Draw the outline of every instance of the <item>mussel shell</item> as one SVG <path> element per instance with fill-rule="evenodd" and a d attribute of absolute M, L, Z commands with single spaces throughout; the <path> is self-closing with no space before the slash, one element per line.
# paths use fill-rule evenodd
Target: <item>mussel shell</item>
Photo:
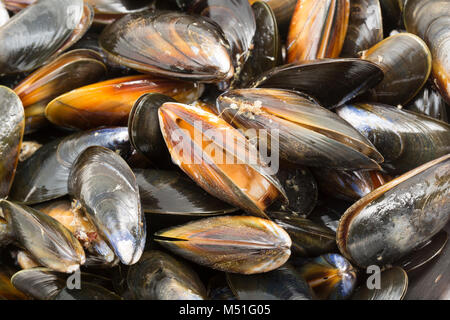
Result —
<path fill-rule="evenodd" d="M 234 87 L 246 87 L 252 83 L 255 78 L 264 72 L 276 67 L 282 59 L 281 46 L 281 42 L 277 22 L 274 14 L 269 5 L 261 1 L 253 3 L 252 7 L 256 21 L 256 31 L 254 37 L 254 46 L 239 75 L 239 79 L 231 85 Z"/>
<path fill-rule="evenodd" d="M 83 283 L 80 289 L 70 289 L 66 286 L 55 296 L 54 296 L 52 300 L 122 300 L 122 298 L 116 294 L 108 290 L 101 286 L 91 283 Z"/>
<path fill-rule="evenodd" d="M 379 274 L 380 278 L 380 288 L 369 289 L 366 284 L 362 284 L 355 292 L 352 297 L 352 300 L 402 300 L 407 292 L 408 284 L 408 277 L 405 271 L 399 267 L 394 267 L 383 271 Z"/>
<path fill-rule="evenodd" d="M 253 48 L 253 41 L 256 29 L 256 24 L 254 15 L 248 0 L 186 0 L 188 12 L 202 15 L 209 18 L 216 23 L 222 30 L 229 45 L 229 50 L 237 73 L 239 73 L 239 68 L 247 59 L 251 49 Z"/>
<path fill-rule="evenodd" d="M 103 126 L 108 126 L 127 125 L 129 114 L 136 100 L 145 93 L 161 93 L 172 97 L 178 101 L 186 103 L 190 103 L 198 99 L 201 94 L 203 89 L 202 85 L 190 82 L 185 82 L 154 77 L 146 75 L 136 75 L 134 76 L 122 77 L 93 84 L 76 89 L 57 97 L 48 104 L 45 110 L 45 114 L 48 120 L 54 124 L 62 127 L 85 130 Z"/>
<path fill-rule="evenodd" d="M 347 171 L 324 168 L 320 168 L 313 170 L 313 172 L 316 178 L 320 191 L 330 196 L 348 201 L 356 201 L 363 197 L 390 180 L 390 177 L 380 171 Z"/>
<path fill-rule="evenodd" d="M 5 7 L 3 2 L 0 2 L 0 27 L 6 23 L 9 19 L 10 18 L 9 15 L 8 11 Z"/>
<path fill-rule="evenodd" d="M 424 243 L 419 246 L 420 247 L 415 248 L 413 252 L 407 256 L 404 257 L 399 261 L 395 264 L 400 266 L 408 273 L 413 272 L 423 267 L 436 258 L 440 255 L 447 244 L 448 240 L 448 235 L 446 231 L 442 231 L 437 234 Z"/>
<path fill-rule="evenodd" d="M 380 5 L 383 18 L 383 27 L 385 36 L 389 35 L 392 30 L 400 28 L 402 25 L 402 17 L 403 3 L 407 0 L 379 0 Z"/>
<path fill-rule="evenodd" d="M 358 59 L 347 58 L 345 59 L 327 59 L 299 64 L 290 64 L 278 67 L 264 73 L 250 86 L 255 87 L 274 88 L 294 90 L 310 95 L 317 100 L 324 107 L 331 109 L 343 104 L 378 84 L 383 78 L 383 72 L 381 68 L 374 63 Z"/>
<path fill-rule="evenodd" d="M 22 270 L 14 274 L 11 279 L 12 284 L 19 290 L 36 300 L 51 300 L 65 287 L 68 282 L 70 275 L 63 273 L 57 272 L 47 268 L 32 268 L 34 269 Z M 81 286 L 87 283 L 93 283 L 97 285 L 108 285 L 109 280 L 100 276 L 86 273 L 80 273 Z"/>
<path fill-rule="evenodd" d="M 6 197 L 10 190 L 15 174 L 24 133 L 25 124 L 23 107 L 20 98 L 11 90 L 4 86 L 0 86 L 0 122 L 2 123 L 0 127 L 0 199 Z"/>
<path fill-rule="evenodd" d="M 0 36 L 2 49 L 0 53 L 0 74 L 4 74 L 22 72 L 32 70 L 44 64 L 48 59 L 52 57 L 55 53 L 68 39 L 79 23 L 83 14 L 83 0 L 48 0 L 46 1 L 40 1 L 28 7 L 13 17 L 4 25 L 0 29 Z"/>
<path fill-rule="evenodd" d="M 448 113 L 446 104 L 444 99 L 431 83 L 428 83 L 405 108 L 409 110 L 414 112 L 423 114 L 448 123 L 450 118 Z"/>
<path fill-rule="evenodd" d="M 228 91 L 217 99 L 217 108 L 223 118 L 240 129 L 245 130 L 252 129 L 256 130 L 265 129 L 272 143 L 274 135 L 278 134 L 279 140 L 278 145 L 270 146 L 268 141 L 257 134 L 260 150 L 262 146 L 274 152 L 278 151 L 281 158 L 293 163 L 311 166 L 322 166 L 346 169 L 379 169 L 377 162 L 382 162 L 382 157 L 375 149 L 368 140 L 352 128 L 335 114 L 303 96 L 291 91 L 272 89 L 257 89 L 239 89 Z"/>
<path fill-rule="evenodd" d="M 305 218 L 287 214 L 282 212 L 271 212 L 270 216 L 276 224 L 283 228 L 289 235 L 292 241 L 291 249 L 293 253 L 293 255 L 307 257 L 312 257 L 331 252 L 337 251 L 336 242 L 336 233 L 328 228 Z"/>
<path fill-rule="evenodd" d="M 432 65 L 431 54 L 425 42 L 415 35 L 408 33 L 400 33 L 389 37 L 378 43 L 363 53 L 362 58 L 373 62 L 379 65 L 384 72 L 384 77 L 383 81 L 370 91 L 370 100 L 392 105 L 405 104 L 409 102 L 420 90 L 426 82 L 430 74 Z"/>
<path fill-rule="evenodd" d="M 160 11 L 128 14 L 105 28 L 100 37 L 100 44 L 109 59 L 123 65 L 145 72 L 176 78 L 209 82 L 216 82 L 229 79 L 233 76 L 234 71 L 231 59 L 226 48 L 226 42 L 219 27 L 205 18 L 178 12 Z"/>
<path fill-rule="evenodd" d="M 158 110 L 160 106 L 167 102 L 176 102 L 175 100 L 165 95 L 157 93 L 149 93 L 140 97 L 134 104 L 130 112 L 128 120 L 128 126 L 130 141 L 134 148 L 147 157 L 151 162 L 161 166 L 167 165 L 170 160 L 170 155 L 165 144 L 159 125 Z"/>
<path fill-rule="evenodd" d="M 427 31 L 431 23 L 440 17 L 447 15 L 450 9 L 450 5 L 449 1 L 445 0 L 408 0 L 404 7 L 403 16 L 405 26 L 408 32 L 416 34 L 423 39 L 424 39 Z"/>
<path fill-rule="evenodd" d="M 345 212 L 354 202 L 348 202 L 341 200 L 327 197 L 322 194 L 319 194 L 319 199 L 317 205 L 313 211 L 307 218 L 320 225 L 323 225 L 335 232 L 336 232 L 339 224 L 339 220 Z"/>
<path fill-rule="evenodd" d="M 227 274 L 227 280 L 233 292 L 239 300 L 310 300 L 314 299 L 314 295 L 309 285 L 299 273 L 290 265 L 287 264 L 277 269 L 263 274 L 249 275 Z"/>
<path fill-rule="evenodd" d="M 125 14 L 138 11 L 141 11 L 154 6 L 155 0 L 95 0 L 86 0 L 86 3 L 90 4 L 94 9 L 96 14 Z"/>
<path fill-rule="evenodd" d="M 267 217 L 265 210 L 277 199 L 285 196 L 284 190 L 272 172 L 278 168 L 269 168 L 261 159 L 260 154 L 257 150 L 242 134 L 220 118 L 198 107 L 174 103 L 165 103 L 159 110 L 160 127 L 167 146 L 174 162 L 192 179 L 210 194 L 232 205 L 258 216 Z"/>
<path fill-rule="evenodd" d="M 270 6 L 274 13 L 280 30 L 282 34 L 286 34 L 289 27 L 290 22 L 296 6 L 297 0 L 249 0 L 250 3 L 253 4 L 258 1 L 266 3 Z"/>
<path fill-rule="evenodd" d="M 342 254 L 359 266 L 382 265 L 390 264 L 410 253 L 413 249 L 439 232 L 449 222 L 450 200 L 450 154 L 427 163 L 391 181 L 364 197 L 349 208 L 341 219 L 337 233 L 338 246 Z"/>
<path fill-rule="evenodd" d="M 350 3 L 350 15 L 347 33 L 342 50 L 341 56 L 350 57 L 359 57 L 359 53 L 370 48 L 377 43 L 383 40 L 383 28 L 381 8 L 379 0 L 352 0 Z"/>
<path fill-rule="evenodd" d="M 135 264 L 143 253 L 146 237 L 146 231 L 145 216 L 142 212 L 138 187 L 135 176 L 124 160 L 115 152 L 100 146 L 91 146 L 81 153 L 71 168 L 68 183 L 69 194 L 80 202 L 89 218 L 112 247 L 123 264 Z"/>
<path fill-rule="evenodd" d="M 383 156 L 385 160 L 382 167 L 392 174 L 400 174 L 413 169 L 429 161 L 433 160 L 446 154 L 450 153 L 450 127 L 448 124 L 426 116 L 403 110 L 390 106 L 378 104 L 370 104 L 356 103 L 358 104 L 348 105 L 341 107 L 336 110 L 337 114 L 349 123 L 369 140 Z"/>
<path fill-rule="evenodd" d="M 11 281 L 11 277 L 14 272 L 7 267 L 3 266 L 5 265 L 0 265 L 0 301 L 5 300 L 25 300 L 28 298 L 25 294 L 18 290 L 12 285 Z"/>
<path fill-rule="evenodd" d="M 57 271 L 70 273 L 78 269 L 85 261 L 85 253 L 79 241 L 74 237 L 72 233 L 56 220 L 32 208 L 10 202 L 6 200 L 0 200 L 0 206 L 4 217 L 13 232 L 15 242 L 19 244 L 32 254 L 34 259 L 41 264 Z"/>
<path fill-rule="evenodd" d="M 295 215 L 306 216 L 313 210 L 316 205 L 318 197 L 318 189 L 317 184 L 310 170 L 306 167 L 299 167 L 297 166 L 291 167 L 283 163 L 276 175 L 286 193 L 288 199 L 288 203 L 274 203 L 269 209 L 269 216 L 271 211 L 278 211 L 295 214 Z"/>
<path fill-rule="evenodd" d="M 169 255 L 160 251 L 153 250 L 145 252 L 138 263 L 130 267 L 127 277 L 128 286 L 137 300 L 206 300 L 206 289 L 197 274 L 185 263 L 180 262 Z"/>
<path fill-rule="evenodd" d="M 139 187 L 139 191 L 143 210 L 145 213 L 149 213 L 190 216 L 198 216 L 198 217 L 230 213 L 236 211 L 236 209 L 225 203 L 211 196 L 199 187 L 191 180 L 187 177 L 177 172 L 173 171 L 146 169 L 135 169 L 134 172 Z"/>
<path fill-rule="evenodd" d="M 68 193 L 67 188 L 68 178 L 70 169 L 73 163 L 80 153 L 90 146 L 95 145 L 103 146 L 119 152 L 121 155 L 126 156 L 130 151 L 130 147 L 127 128 L 119 128 L 107 128 L 76 133 L 65 138 L 58 139 L 43 146 L 24 162 L 17 171 L 11 191 L 10 198 L 15 201 L 27 204 L 34 204 L 39 203 L 64 196 Z"/>
<path fill-rule="evenodd" d="M 179 226 L 160 231 L 155 234 L 155 240 L 164 247 L 185 258 L 199 264 L 207 266 L 220 271 L 247 274 L 262 273 L 278 268 L 286 262 L 290 255 L 291 240 L 288 234 L 280 227 L 270 220 L 249 216 L 225 216 L 202 219 Z"/>
<path fill-rule="evenodd" d="M 342 49 L 347 31 L 350 12 L 350 0 L 299 0 L 297 4 L 292 18 L 287 40 L 287 63 L 300 62 L 324 58 L 334 58 L 338 57 Z"/>
<path fill-rule="evenodd" d="M 298 259 L 292 262 L 302 276 L 309 284 L 317 297 L 321 299 L 330 300 L 345 300 L 351 296 L 356 285 L 357 276 L 356 271 L 350 263 L 345 258 L 338 254 L 326 254 L 313 259 Z"/>

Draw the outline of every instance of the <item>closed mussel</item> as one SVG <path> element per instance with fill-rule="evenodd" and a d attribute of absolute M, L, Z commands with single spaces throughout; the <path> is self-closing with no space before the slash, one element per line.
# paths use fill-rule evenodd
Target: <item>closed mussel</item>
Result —
<path fill-rule="evenodd" d="M 450 107 L 446 105 L 445 100 L 442 96 L 432 84 L 429 81 L 420 92 L 416 96 L 405 108 L 408 110 L 426 115 L 442 121 L 449 122 L 449 115 Z"/>
<path fill-rule="evenodd" d="M 130 151 L 130 147 L 127 128 L 106 128 L 77 133 L 71 135 L 64 138 L 53 141 L 45 145 L 39 149 L 21 165 L 17 172 L 11 191 L 10 197 L 15 201 L 27 204 L 34 204 L 43 202 L 61 197 L 68 193 L 67 188 L 68 178 L 70 169 L 77 156 L 88 147 L 94 145 L 103 146 L 119 152 L 119 154 L 125 157 Z"/>
<path fill-rule="evenodd" d="M 25 124 L 23 107 L 20 98 L 11 90 L 4 86 L 0 86 L 0 121 L 2 124 L 0 127 L 0 198 L 5 198 L 8 194 L 12 184 L 18 162 L 24 131 Z"/>
<path fill-rule="evenodd" d="M 382 167 L 393 174 L 400 174 L 413 169 L 420 165 L 449 153 L 450 153 L 450 127 L 447 123 L 425 116 L 386 105 L 357 103 L 350 105 L 346 105 L 337 109 L 337 114 L 349 123 L 363 135 L 372 142 L 372 143 L 383 156 L 385 160 Z"/>
<path fill-rule="evenodd" d="M 165 103 L 159 110 L 160 128 L 173 161 L 190 177 L 206 191 L 212 195 L 230 204 L 243 209 L 248 212 L 258 216 L 267 217 L 265 212 L 269 205 L 282 196 L 285 197 L 283 189 L 272 172 L 278 169 L 274 167 L 270 168 L 261 159 L 259 152 L 241 133 L 217 116 L 198 107 L 174 103 Z"/>
<path fill-rule="evenodd" d="M 185 263 L 181 262 L 169 255 L 163 252 L 155 250 L 145 252 L 138 263 L 130 267 L 127 277 L 128 286 L 136 299 L 141 300 L 206 300 L 206 289 L 196 273 Z"/>
<path fill-rule="evenodd" d="M 80 154 L 70 170 L 68 186 L 69 194 L 80 202 L 88 217 L 112 247 L 122 263 L 127 265 L 136 263 L 142 254 L 145 245 L 146 233 L 145 217 L 142 211 L 137 182 L 133 173 L 126 163 L 117 153 L 103 147 L 94 146 L 88 148 Z"/>
<path fill-rule="evenodd" d="M 342 49 L 347 31 L 350 12 L 350 0 L 299 0 L 292 18 L 287 40 L 287 60 L 289 63 L 298 62 L 323 58 L 333 58 L 338 57 Z"/>
<path fill-rule="evenodd" d="M 186 103 L 190 103 L 196 100 L 202 92 L 202 85 L 190 82 L 185 82 L 154 77 L 146 75 L 135 75 L 108 80 L 76 89 L 57 97 L 48 104 L 45 110 L 45 114 L 48 120 L 54 124 L 62 127 L 85 130 L 103 126 L 127 125 L 129 113 L 137 99 L 145 93 L 160 93 L 173 97 L 175 100 Z"/>
<path fill-rule="evenodd" d="M 446 155 L 412 170 L 380 187 L 357 202 L 348 209 L 341 219 L 337 233 L 338 246 L 342 254 L 359 266 L 380 265 L 391 264 L 412 251 L 416 247 L 429 239 L 443 228 L 449 222 L 450 198 L 450 155 Z"/>
<path fill-rule="evenodd" d="M 288 234 L 280 227 L 272 221 L 252 216 L 225 216 L 221 217 L 213 217 L 190 222 L 183 225 L 170 228 L 156 233 L 154 238 L 158 243 L 179 255 L 196 263 L 222 271 L 235 273 L 250 274 L 266 272 L 278 268 L 286 262 L 290 255 L 291 240 Z"/>
<path fill-rule="evenodd" d="M 111 60 L 134 69 L 159 75 L 183 79 L 211 82 L 218 82 L 230 79 L 235 74 L 231 59 L 226 47 L 227 43 L 220 28 L 208 19 L 179 12 L 163 11 L 144 11 L 146 12 L 129 14 L 113 23 L 104 29 L 99 40 L 102 48 Z"/>
<path fill-rule="evenodd" d="M 275 89 L 237 89 L 225 93 L 217 99 L 217 107 L 222 117 L 237 127 L 244 130 L 251 129 L 258 130 L 257 135 L 259 139 L 260 145 L 270 148 L 272 152 L 278 152 L 277 147 L 281 158 L 294 163 L 311 166 L 321 166 L 345 169 L 379 169 L 377 162 L 382 162 L 382 157 L 369 141 L 343 121 L 335 114 L 307 98 L 295 92 Z M 279 135 L 279 145 L 272 146 L 268 144 L 275 142 L 274 134 Z M 272 138 L 261 138 L 262 133 Z M 265 129 L 264 133 L 259 129 Z"/>

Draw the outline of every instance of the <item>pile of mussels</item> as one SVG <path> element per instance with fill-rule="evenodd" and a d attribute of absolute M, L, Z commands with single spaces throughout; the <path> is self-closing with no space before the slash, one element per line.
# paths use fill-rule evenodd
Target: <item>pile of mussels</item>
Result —
<path fill-rule="evenodd" d="M 450 0 L 160 0 L 134 1 L 116 0 L 0 0 L 0 299 L 450 299 L 450 252 L 447 244 L 450 210 Z"/>

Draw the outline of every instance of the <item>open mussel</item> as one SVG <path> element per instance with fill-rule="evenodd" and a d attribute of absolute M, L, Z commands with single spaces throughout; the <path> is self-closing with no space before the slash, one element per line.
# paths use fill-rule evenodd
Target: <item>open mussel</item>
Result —
<path fill-rule="evenodd" d="M 234 87 L 245 87 L 251 84 L 255 78 L 264 72 L 276 67 L 282 59 L 281 44 L 280 36 L 276 19 L 274 14 L 269 5 L 261 1 L 253 3 L 252 7 L 256 21 L 256 31 L 254 37 L 254 46 L 250 54 L 248 59 L 243 66 L 237 80 L 231 85 Z"/>
<path fill-rule="evenodd" d="M 31 5 L 18 14 L 14 16 L 4 25 L 0 29 L 0 41 L 2 49 L 0 53 L 0 74 L 14 73 L 28 71 L 32 70 L 44 64 L 58 52 L 68 45 L 68 40 L 73 41 L 77 39 L 71 39 L 73 33 L 77 33 L 76 38 L 80 37 L 86 30 L 92 21 L 88 18 L 84 27 L 79 30 L 85 8 L 82 0 L 43 0 Z"/>
<path fill-rule="evenodd" d="M 347 58 L 345 59 L 326 59 L 307 62 L 299 64 L 290 64 L 277 67 L 264 73 L 252 83 L 251 87 L 256 87 L 273 88 L 295 90 L 313 97 L 324 107 L 331 109 L 343 104 L 348 101 L 374 87 L 383 79 L 383 72 L 381 68 L 374 63 L 359 59 Z"/>
<path fill-rule="evenodd" d="M 46 201 L 64 196 L 68 193 L 67 188 L 68 178 L 70 169 L 77 156 L 88 147 L 94 145 L 107 147 L 126 157 L 130 151 L 130 147 L 127 128 L 116 127 L 118 128 L 106 128 L 77 133 L 71 135 L 64 138 L 58 139 L 46 144 L 35 152 L 32 156 L 22 163 L 16 174 L 13 185 L 11 189 L 10 198 L 20 203 L 31 204 L 41 203 Z"/>
<path fill-rule="evenodd" d="M 138 263 L 130 267 L 127 277 L 128 286 L 132 293 L 134 298 L 138 300 L 206 300 L 206 289 L 197 274 L 186 264 L 161 251 L 152 250 L 145 252 Z"/>
<path fill-rule="evenodd" d="M 450 200 L 450 154 L 427 163 L 391 181 L 364 197 L 349 208 L 341 218 L 337 234 L 338 245 L 342 254 L 359 266 L 379 265 L 383 266 L 392 263 L 411 252 L 416 247 L 429 239 L 442 229 L 449 222 Z"/>
<path fill-rule="evenodd" d="M 227 50 L 227 43 L 220 28 L 208 19 L 179 12 L 163 11 L 144 12 L 129 14 L 106 27 L 102 33 L 99 40 L 102 48 L 110 60 L 137 70 L 174 78 L 211 82 L 218 82 L 230 79 L 234 74 L 234 68 L 229 54 Z"/>
<path fill-rule="evenodd" d="M 450 43 L 450 2 L 439 0 L 408 0 L 405 4 L 403 16 L 405 25 L 407 31 L 416 34 L 424 40 L 430 48 L 433 61 L 433 71 L 434 81 L 442 95 L 450 105 L 450 88 L 449 84 L 450 78 L 450 61 L 449 57 Z"/>
<path fill-rule="evenodd" d="M 347 31 L 350 12 L 350 0 L 299 0 L 292 18 L 287 40 L 287 63 L 300 62 L 324 58 L 335 58 L 339 56 L 342 49 Z"/>
<path fill-rule="evenodd" d="M 266 273 L 253 275 L 227 274 L 227 281 L 232 291 L 239 300 L 313 300 L 315 297 L 311 288 L 303 277 L 289 264 L 285 265 L 272 271 Z"/>
<path fill-rule="evenodd" d="M 293 264 L 302 276 L 308 283 L 318 298 L 326 300 L 344 300 L 350 297 L 355 289 L 357 277 L 356 270 L 345 258 L 338 254 L 327 254 L 311 259 L 297 259 L 292 262 Z"/>
<path fill-rule="evenodd" d="M 418 166 L 442 156 L 450 153 L 450 127 L 447 123 L 425 116 L 386 105 L 374 104 L 356 103 L 338 108 L 336 111 L 338 115 L 349 123 L 363 135 L 372 142 L 372 143 L 383 156 L 385 161 L 382 165 L 384 169 L 393 174 L 400 174 L 413 169 Z"/>
<path fill-rule="evenodd" d="M 252 216 L 222 216 L 202 219 L 179 226 L 173 227 L 155 233 L 155 240 L 164 247 L 185 258 L 199 264 L 207 266 L 220 271 L 247 274 L 261 273 L 276 269 L 285 263 L 290 255 L 291 240 L 288 234 L 280 227 L 272 221 Z"/>
<path fill-rule="evenodd" d="M 267 217 L 265 211 L 274 201 L 281 197 L 285 197 L 284 191 L 272 171 L 278 169 L 274 163 L 271 169 L 263 162 L 257 149 L 237 130 L 220 118 L 215 115 L 197 107 L 175 103 L 165 103 L 159 110 L 160 128 L 167 146 L 174 162 L 190 177 L 206 191 L 212 195 L 232 205 L 258 216 Z"/>
<path fill-rule="evenodd" d="M 279 137 L 279 144 L 275 146 L 268 145 L 274 140 L 262 137 L 260 132 L 256 133 L 259 143 L 274 152 L 278 152 L 275 148 L 279 146 L 279 156 L 289 162 L 311 166 L 321 166 L 345 169 L 379 169 L 378 162 L 382 162 L 382 157 L 369 141 L 343 121 L 334 113 L 322 107 L 313 101 L 295 92 L 275 89 L 260 89 L 238 89 L 229 91 L 221 95 L 217 100 L 217 107 L 222 117 L 235 126 L 243 130 L 254 129 L 254 130 L 265 129 L 267 135 L 271 137 L 277 133 Z"/>
<path fill-rule="evenodd" d="M 137 179 L 143 212 L 148 213 L 197 217 L 229 213 L 237 210 L 237 209 L 211 196 L 199 187 L 191 180 L 187 177 L 175 171 L 160 170 L 152 169 L 134 169 L 133 171 Z"/>
<path fill-rule="evenodd" d="M 6 197 L 8 194 L 12 184 L 19 158 L 24 132 L 25 123 L 24 118 L 24 113 L 22 103 L 19 97 L 11 90 L 4 86 L 0 86 L 0 121 L 2 124 L 0 127 L 0 199 Z"/>
<path fill-rule="evenodd" d="M 383 40 L 383 28 L 381 8 L 379 0 L 352 0 L 350 3 L 350 15 L 347 33 L 342 49 L 341 56 L 350 57 L 359 57 L 359 53 L 370 48 L 377 43 Z"/>
<path fill-rule="evenodd" d="M 80 49 L 67 52 L 51 62 L 35 71 L 22 81 L 14 90 L 21 100 L 25 109 L 25 113 L 27 126 L 27 133 L 34 131 L 45 125 L 46 121 L 44 111 L 47 104 L 54 98 L 62 94 L 82 86 L 90 84 L 99 80 L 106 75 L 106 67 L 103 63 L 100 55 L 93 51 Z"/>
<path fill-rule="evenodd" d="M 186 82 L 161 78 L 157 78 L 147 75 L 135 75 L 108 80 L 76 89 L 57 97 L 48 104 L 45 110 L 45 114 L 48 120 L 54 124 L 63 127 L 85 130 L 103 126 L 107 126 L 126 125 L 131 108 L 137 99 L 144 94 L 152 92 L 164 94 L 172 97 L 176 100 L 185 103 L 190 103 L 198 99 L 203 90 L 203 86 L 192 82 Z"/>
<path fill-rule="evenodd" d="M 426 44 L 418 37 L 410 33 L 400 33 L 389 37 L 378 43 L 363 53 L 362 58 L 373 62 L 379 65 L 384 72 L 384 79 L 375 88 L 371 90 L 369 100 L 392 105 L 403 105 L 410 101 L 420 90 L 425 84 L 430 74 L 432 65 L 431 54 Z"/>
<path fill-rule="evenodd" d="M 146 230 L 145 217 L 142 211 L 137 183 L 134 174 L 123 159 L 115 152 L 103 147 L 91 146 L 81 153 L 71 168 L 68 183 L 69 194 L 80 202 L 85 211 L 87 216 L 113 248 L 122 263 L 127 265 L 137 263 L 144 249 L 146 237 Z"/>
<path fill-rule="evenodd" d="M 0 204 L 1 214 L 7 223 L 7 228 L 11 230 L 12 241 L 23 247 L 32 254 L 33 258 L 39 263 L 52 269 L 57 271 L 70 273 L 76 271 L 85 261 L 85 254 L 81 245 L 71 232 L 56 220 L 43 213 L 29 207 L 11 202 L 6 200 L 0 200 Z"/>

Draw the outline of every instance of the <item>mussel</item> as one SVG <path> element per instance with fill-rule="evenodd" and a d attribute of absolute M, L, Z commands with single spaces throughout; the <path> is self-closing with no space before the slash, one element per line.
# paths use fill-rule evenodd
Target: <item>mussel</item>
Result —
<path fill-rule="evenodd" d="M 160 128 L 167 146 L 174 162 L 189 176 L 206 191 L 212 195 L 230 204 L 243 209 L 247 212 L 267 218 L 265 211 L 277 198 L 285 197 L 284 191 L 279 182 L 272 173 L 273 169 L 277 170 L 276 164 L 272 163 L 272 170 L 261 159 L 259 153 L 240 132 L 236 130 L 223 120 L 215 115 L 197 107 L 175 103 L 164 103 L 159 111 Z"/>
<path fill-rule="evenodd" d="M 21 145 L 23 139 L 25 122 L 24 119 L 24 113 L 22 103 L 19 97 L 11 90 L 4 86 L 0 86 L 0 120 L 2 124 L 0 127 L 0 199 L 6 197 L 8 194 L 12 184 L 18 162 Z"/>
<path fill-rule="evenodd" d="M 127 128 L 116 127 L 118 128 L 106 128 L 77 133 L 53 141 L 45 145 L 39 149 L 21 165 L 16 174 L 10 194 L 10 198 L 15 201 L 27 204 L 34 204 L 43 202 L 61 197 L 68 193 L 67 187 L 69 172 L 71 167 L 78 155 L 88 147 L 94 145 L 107 147 L 126 157 L 130 151 L 130 147 Z"/>
<path fill-rule="evenodd" d="M 211 82 L 218 82 L 227 80 L 233 77 L 234 71 L 231 59 L 226 47 L 226 41 L 220 28 L 208 19 L 179 12 L 163 11 L 145 11 L 127 15 L 108 26 L 104 29 L 99 39 L 101 47 L 110 59 L 118 63 L 141 71 L 174 78 Z"/>
<path fill-rule="evenodd" d="M 448 123 L 450 118 L 449 115 L 449 108 L 446 104 L 444 99 L 434 86 L 429 82 L 423 88 L 409 104 L 404 107 L 408 110 L 426 115 Z"/>
<path fill-rule="evenodd" d="M 272 221 L 252 216 L 222 216 L 202 219 L 179 226 L 173 227 L 155 233 L 155 239 L 158 243 L 184 258 L 220 271 L 245 274 L 261 273 L 276 269 L 285 263 L 290 255 L 291 240 L 288 234 L 280 227 Z"/>
<path fill-rule="evenodd" d="M 379 152 L 383 155 L 384 159 L 383 168 L 393 174 L 400 174 L 413 169 L 429 161 L 450 153 L 450 127 L 447 123 L 425 116 L 390 106 L 380 104 L 357 103 L 343 106 L 335 110 L 339 116 L 349 123 L 363 135 L 370 140 Z"/>
<path fill-rule="evenodd" d="M 295 92 L 275 89 L 235 89 L 222 94 L 217 100 L 217 107 L 222 117 L 235 126 L 243 130 L 253 129 L 257 130 L 264 129 L 264 133 L 270 137 L 276 134 L 279 139 L 278 145 L 269 145 L 273 140 L 262 136 L 261 131 L 255 133 L 260 145 L 270 149 L 272 153 L 277 153 L 279 147 L 279 156 L 287 161 L 299 164 L 313 166 L 321 166 L 345 169 L 379 169 L 377 162 L 382 162 L 382 157 L 370 142 L 332 112 L 322 107 L 313 101 Z"/>
<path fill-rule="evenodd" d="M 122 263 L 128 265 L 136 263 L 143 253 L 146 237 L 146 227 L 145 216 L 142 211 L 136 178 L 124 160 L 115 152 L 101 146 L 93 146 L 88 148 L 79 155 L 71 168 L 68 183 L 68 190 L 70 195 L 79 201 L 86 212 L 88 217 L 112 247 Z"/>
<path fill-rule="evenodd" d="M 335 58 L 339 56 L 342 49 L 347 31 L 350 12 L 350 0 L 299 0 L 292 18 L 287 40 L 287 63 L 300 62 L 324 58 Z"/>
<path fill-rule="evenodd" d="M 103 126 L 111 126 L 126 125 L 131 108 L 137 99 L 145 93 L 161 93 L 172 97 L 178 101 L 185 103 L 190 103 L 197 100 L 203 89 L 202 85 L 195 84 L 195 83 L 172 80 L 145 75 L 135 75 L 108 80 L 73 90 L 57 97 L 48 104 L 45 109 L 45 116 L 52 123 L 62 127 L 85 130 Z"/>
<path fill-rule="evenodd" d="M 337 238 L 339 249 L 344 256 L 360 266 L 381 265 L 391 264 L 412 251 L 416 247 L 429 239 L 442 229 L 449 222 L 450 198 L 450 155 L 446 155 L 412 170 L 380 187 L 351 206 L 345 213 L 341 219 L 337 233 Z"/>

